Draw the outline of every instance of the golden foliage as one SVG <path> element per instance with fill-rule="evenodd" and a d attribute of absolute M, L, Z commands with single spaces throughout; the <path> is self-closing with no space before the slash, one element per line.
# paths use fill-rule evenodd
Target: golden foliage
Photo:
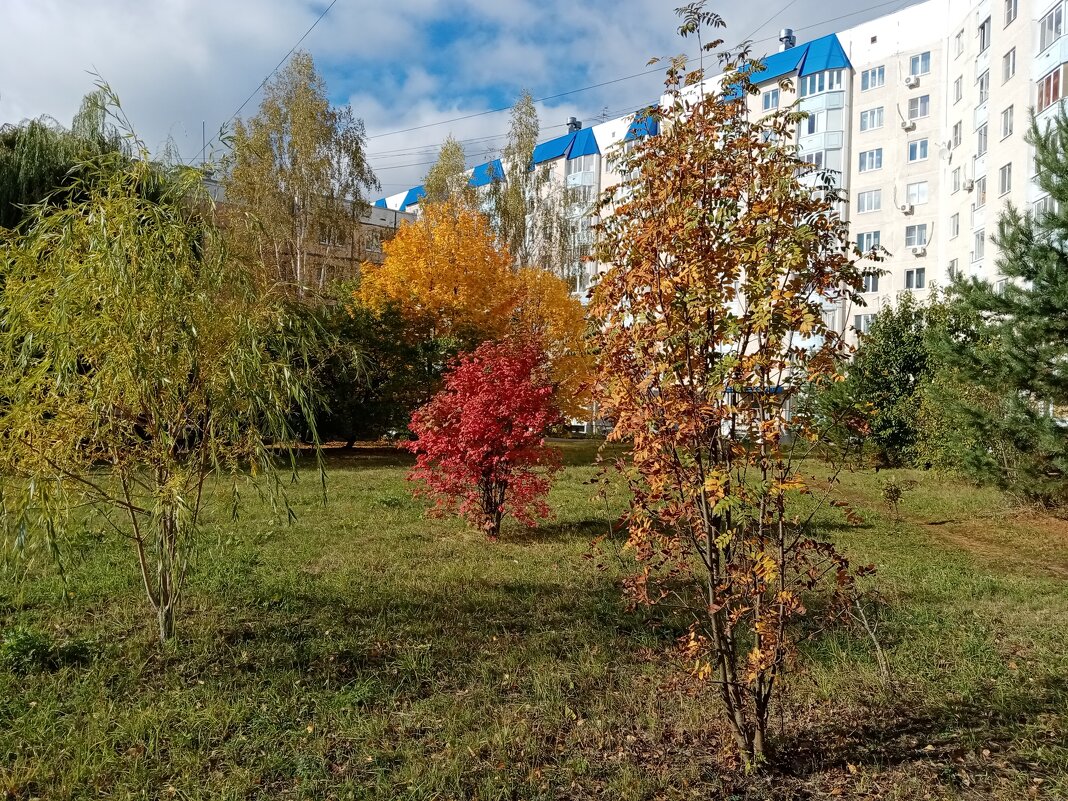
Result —
<path fill-rule="evenodd" d="M 586 326 L 582 304 L 571 295 L 564 281 L 546 270 L 532 267 L 513 270 L 513 260 L 508 250 L 498 245 L 486 215 L 455 199 L 440 203 L 422 203 L 420 220 L 401 227 L 393 239 L 384 244 L 384 261 L 382 265 L 366 264 L 356 299 L 377 312 L 393 304 L 408 322 L 415 336 L 421 339 L 446 339 L 467 350 L 482 341 L 512 338 L 537 341 L 547 354 L 560 408 L 568 416 L 580 416 L 588 397 L 592 361 L 585 344 Z"/>

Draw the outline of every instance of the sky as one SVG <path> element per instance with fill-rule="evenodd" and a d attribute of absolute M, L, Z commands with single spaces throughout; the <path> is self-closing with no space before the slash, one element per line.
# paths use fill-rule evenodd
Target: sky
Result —
<path fill-rule="evenodd" d="M 697 52 L 696 41 L 679 39 L 674 8 L 681 0 L 338 0 L 299 46 L 313 55 L 335 104 L 350 104 L 367 126 L 369 157 L 386 196 L 421 183 L 443 139 L 450 134 L 464 143 L 470 166 L 496 157 L 508 127 L 508 113 L 483 113 L 510 106 L 524 88 L 536 98 L 554 98 L 538 104 L 543 140 L 562 134 L 571 115 L 588 125 L 632 111 L 658 98 L 662 85 L 662 69 L 648 64 L 650 58 Z M 198 161 L 204 128 L 209 141 L 252 94 L 240 117 L 253 116 L 259 101 L 258 87 L 330 4 L 325 0 L 0 0 L 0 124 L 47 115 L 68 126 L 83 96 L 100 76 L 119 95 L 125 112 L 143 141 L 157 152 L 170 140 L 184 160 Z M 799 43 L 899 9 L 913 0 L 769 0 L 720 0 L 709 5 L 728 23 L 720 35 L 730 45 L 749 39 L 758 53 L 775 52 L 779 28 L 794 27 Z"/>

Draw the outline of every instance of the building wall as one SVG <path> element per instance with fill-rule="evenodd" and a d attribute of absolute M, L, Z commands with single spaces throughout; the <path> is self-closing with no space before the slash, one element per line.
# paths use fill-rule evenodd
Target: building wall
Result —
<path fill-rule="evenodd" d="M 806 91 L 796 68 L 779 72 L 758 84 L 763 93 L 779 92 L 778 107 L 794 103 L 813 117 L 798 130 L 797 141 L 802 157 L 841 171 L 839 180 L 849 199 L 840 212 L 849 222 L 852 237 L 870 245 L 876 235 L 885 258 L 868 266 L 883 273 L 870 279 L 863 296 L 864 305 L 830 310 L 838 326 L 856 340 L 855 328 L 866 329 L 872 316 L 910 291 L 922 300 L 957 274 L 997 282 L 996 220 L 1008 203 L 1027 210 L 1044 201 L 1034 179 L 1034 153 L 1024 140 L 1031 111 L 1038 100 L 1040 79 L 1068 63 L 1068 12 L 1063 0 L 928 0 L 835 34 L 851 65 L 821 91 Z M 609 155 L 621 148 L 634 117 L 630 115 L 593 126 L 601 156 L 593 186 L 600 192 L 615 186 L 621 178 Z M 1038 23 L 1051 9 L 1061 8 L 1060 35 L 1042 49 Z M 763 94 L 749 99 L 751 114 L 766 113 Z M 547 166 L 561 180 L 567 180 L 565 158 Z M 878 207 L 861 207 L 872 191 L 880 193 Z M 1038 115 L 1040 124 L 1052 118 L 1059 102 Z M 1068 76 L 1062 74 L 1057 99 L 1068 93 Z M 707 79 L 705 87 L 722 85 L 722 75 Z M 790 55 L 773 55 L 779 65 L 792 62 Z M 391 209 L 404 199 L 403 193 L 388 199 Z M 588 266 L 586 284 L 594 278 L 594 267 Z M 685 91 L 695 94 L 703 88 L 695 85 Z M 785 78 L 793 88 L 778 86 Z M 882 80 L 871 80 L 876 69 Z"/>

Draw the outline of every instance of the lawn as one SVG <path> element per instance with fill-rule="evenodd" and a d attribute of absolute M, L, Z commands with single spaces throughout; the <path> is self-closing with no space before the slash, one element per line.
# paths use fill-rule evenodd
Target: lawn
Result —
<path fill-rule="evenodd" d="M 235 523 L 221 516 L 204 534 L 174 648 L 159 648 L 130 551 L 112 534 L 94 530 L 74 535 L 64 557 L 68 595 L 53 562 L 39 558 L 21 580 L 0 584 L 0 635 L 50 644 L 52 653 L 16 661 L 9 641 L 0 666 L 0 799 L 149 798 L 208 799 L 517 799 L 762 798 L 1005 799 L 1068 797 L 1068 526 L 1039 514 L 1015 512 L 1004 499 L 929 473 L 899 473 L 916 481 L 895 520 L 878 499 L 885 473 L 848 473 L 835 491 L 865 518 L 853 526 L 831 509 L 820 523 L 851 557 L 878 566 L 876 586 L 885 603 L 878 632 L 893 666 L 893 685 L 884 685 L 869 645 L 854 632 L 833 631 L 807 647 L 777 717 L 785 766 L 768 778 L 747 778 L 731 768 L 711 691 L 697 683 L 673 649 L 678 627 L 647 610 L 628 610 L 618 588 L 625 566 L 610 528 L 624 501 L 617 487 L 607 501 L 595 499 L 594 443 L 566 442 L 568 464 L 551 497 L 557 518 L 532 531 L 508 525 L 495 545 L 451 519 L 428 519 L 405 485 L 405 457 L 383 450 L 330 455 L 326 505 L 311 471 L 293 489 L 296 523 L 252 501 Z M 593 559 L 589 542 L 608 534 L 607 546 Z"/>

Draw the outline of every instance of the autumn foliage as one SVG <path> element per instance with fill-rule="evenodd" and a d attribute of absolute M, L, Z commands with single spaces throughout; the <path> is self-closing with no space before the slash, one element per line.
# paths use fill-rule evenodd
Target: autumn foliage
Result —
<path fill-rule="evenodd" d="M 668 105 L 663 133 L 639 144 L 623 161 L 624 189 L 604 208 L 600 260 L 612 265 L 596 287 L 591 310 L 600 344 L 600 400 L 614 427 L 609 438 L 632 442 L 632 460 L 620 464 L 632 494 L 627 519 L 630 548 L 639 567 L 628 587 L 638 602 L 656 603 L 666 598 L 691 610 L 694 622 L 682 644 L 698 675 L 714 685 L 741 756 L 750 767 L 768 756 L 767 727 L 774 694 L 802 636 L 818 627 L 802 623 L 813 596 L 820 595 L 819 609 L 840 612 L 849 608 L 856 574 L 842 555 L 815 535 L 808 516 L 795 506 L 797 495 L 814 491 L 798 472 L 805 452 L 821 434 L 789 414 L 792 401 L 806 384 L 831 381 L 847 345 L 827 320 L 846 302 L 857 302 L 861 279 L 845 223 L 837 213 L 842 192 L 798 157 L 795 130 L 803 115 L 789 107 L 763 116 L 748 109 L 760 64 L 740 55 L 727 60 L 723 89 L 696 86 L 704 76 L 676 59 L 668 72 Z M 683 9 L 685 34 L 723 23 L 696 4 Z"/>
<path fill-rule="evenodd" d="M 435 513 L 457 513 L 495 540 L 505 514 L 533 527 L 536 518 L 550 516 L 545 500 L 553 475 L 560 468 L 559 453 L 545 444 L 547 430 L 562 421 L 553 399 L 553 388 L 546 375 L 544 355 L 535 345 L 486 342 L 469 355 L 459 356 L 445 376 L 443 389 L 413 415 L 410 427 L 419 439 L 406 444 L 418 459 L 408 478 L 424 485 L 422 493 L 435 499 Z"/>
<path fill-rule="evenodd" d="M 547 369 L 563 413 L 579 417 L 587 400 L 593 364 L 585 342 L 586 326 L 582 304 L 570 294 L 567 284 L 552 272 L 536 267 L 516 269 L 512 256 L 496 239 L 488 218 L 469 204 L 454 198 L 445 202 L 422 202 L 419 220 L 402 226 L 395 237 L 384 245 L 385 260 L 382 265 L 364 264 L 361 285 L 356 300 L 375 312 L 394 307 L 407 321 L 412 337 L 452 343 L 457 349 L 470 350 L 481 342 L 511 338 L 537 342 L 545 353 Z"/>

